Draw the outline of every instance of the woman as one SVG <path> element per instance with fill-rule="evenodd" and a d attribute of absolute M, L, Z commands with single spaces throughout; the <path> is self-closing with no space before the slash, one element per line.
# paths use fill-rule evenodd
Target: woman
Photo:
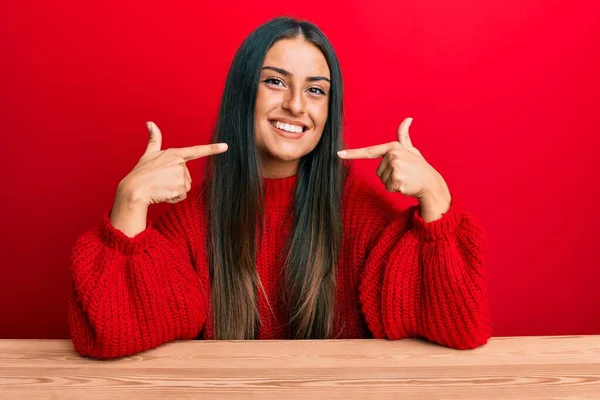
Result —
<path fill-rule="evenodd" d="M 313 24 L 280 17 L 261 26 L 244 41 L 230 67 L 212 145 L 162 150 L 162 135 L 155 123 L 147 123 L 151 139 L 137 166 L 120 182 L 113 206 L 99 226 L 78 238 L 72 260 L 73 289 L 69 304 L 70 330 L 77 353 L 106 359 L 134 354 L 177 339 L 390 338 L 420 337 L 456 349 L 474 348 L 487 342 L 491 332 L 485 293 L 483 234 L 476 221 L 453 204 L 445 181 L 412 144 L 409 135 L 410 118 L 401 123 L 396 141 L 363 149 L 342 150 L 342 78 L 337 58 L 327 38 Z M 377 173 L 387 190 L 418 198 L 420 205 L 402 210 L 384 198 L 383 187 L 373 186 L 355 174 L 350 159 L 381 157 Z M 186 161 L 209 156 L 206 182 L 192 187 Z M 148 205 L 162 202 L 175 203 L 154 226 L 145 219 Z"/>

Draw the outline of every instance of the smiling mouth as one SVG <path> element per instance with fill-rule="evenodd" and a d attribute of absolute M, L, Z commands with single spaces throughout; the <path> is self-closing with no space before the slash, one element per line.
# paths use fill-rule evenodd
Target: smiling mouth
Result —
<path fill-rule="evenodd" d="M 302 126 L 284 123 L 276 120 L 269 120 L 269 123 L 274 127 L 285 132 L 293 134 L 301 134 L 307 131 L 309 128 L 305 126 Z"/>

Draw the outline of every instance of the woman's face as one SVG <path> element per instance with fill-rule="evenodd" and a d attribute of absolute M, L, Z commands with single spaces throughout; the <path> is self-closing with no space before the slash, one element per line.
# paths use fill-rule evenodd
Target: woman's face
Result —
<path fill-rule="evenodd" d="M 278 178 L 294 175 L 297 171 L 299 159 L 312 151 L 320 140 L 328 115 L 329 92 L 331 87 L 329 70 L 325 57 L 317 47 L 301 39 L 284 39 L 275 43 L 267 52 L 260 75 L 255 108 L 255 129 L 257 146 L 264 152 L 263 174 L 265 177 Z"/>

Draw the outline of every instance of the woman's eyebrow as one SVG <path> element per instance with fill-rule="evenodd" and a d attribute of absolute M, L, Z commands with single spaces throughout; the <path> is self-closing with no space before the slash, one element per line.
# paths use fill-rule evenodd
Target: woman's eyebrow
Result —
<path fill-rule="evenodd" d="M 287 77 L 291 77 L 293 75 L 290 72 L 280 68 L 271 66 L 266 66 L 262 68 L 263 70 L 272 70 L 281 74 Z M 313 77 L 308 77 L 306 80 L 310 82 L 321 81 L 323 80 L 328 82 L 331 83 L 330 79 L 326 77 L 320 76 L 311 76 Z"/>

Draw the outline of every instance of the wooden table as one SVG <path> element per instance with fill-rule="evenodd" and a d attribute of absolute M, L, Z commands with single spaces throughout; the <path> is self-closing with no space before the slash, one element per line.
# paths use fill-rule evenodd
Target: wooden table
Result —
<path fill-rule="evenodd" d="M 260 399 L 337 399 L 404 398 L 427 399 L 600 399 L 600 335 L 582 336 L 493 338 L 487 345 L 474 350 L 457 351 L 416 339 L 396 341 L 368 340 L 280 341 L 191 341 L 170 343 L 138 355 L 117 360 L 101 361 L 81 357 L 74 352 L 70 340 L 0 340 L 0 399 L 135 399 L 255 398 Z"/>

